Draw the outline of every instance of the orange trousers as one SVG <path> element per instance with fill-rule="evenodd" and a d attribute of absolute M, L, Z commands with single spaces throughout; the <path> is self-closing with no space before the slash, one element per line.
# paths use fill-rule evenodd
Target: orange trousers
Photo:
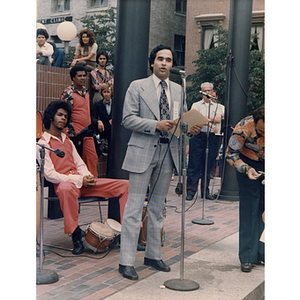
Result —
<path fill-rule="evenodd" d="M 97 177 L 97 167 L 98 157 L 96 152 L 95 145 L 93 137 L 85 137 L 83 143 L 83 150 L 82 157 L 88 169 L 92 174 L 96 179 Z"/>
<path fill-rule="evenodd" d="M 60 201 L 60 205 L 64 216 L 64 232 L 68 234 L 69 233 L 73 233 L 78 225 L 79 206 L 78 199 L 80 197 L 87 197 L 92 196 L 107 198 L 112 198 L 119 197 L 121 224 L 122 220 L 126 202 L 127 202 L 128 196 L 129 181 L 116 179 L 100 178 L 102 179 L 97 179 L 96 186 L 89 188 L 77 188 L 75 184 L 71 182 L 66 181 L 54 186 L 57 195 Z"/>

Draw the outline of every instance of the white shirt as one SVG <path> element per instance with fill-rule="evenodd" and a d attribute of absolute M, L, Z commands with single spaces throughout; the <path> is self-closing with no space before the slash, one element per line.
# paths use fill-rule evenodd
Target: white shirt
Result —
<path fill-rule="evenodd" d="M 73 157 L 77 170 L 81 175 L 75 174 L 71 174 L 67 175 L 59 173 L 56 171 L 53 164 L 49 154 L 50 150 L 45 149 L 45 155 L 44 174 L 46 179 L 54 184 L 58 184 L 64 181 L 68 181 L 72 182 L 76 185 L 77 189 L 82 187 L 83 177 L 87 175 L 92 175 L 88 170 L 85 164 L 79 155 L 74 145 L 71 140 L 71 142 L 73 149 Z M 46 132 L 42 134 L 46 141 L 42 140 L 39 141 L 40 144 L 43 144 L 50 148 L 49 143 L 51 137 L 57 140 L 63 144 L 67 136 L 63 133 L 61 133 L 62 141 L 61 141 L 56 137 Z M 40 165 L 40 152 L 39 150 L 40 148 L 37 144 L 37 150 L 36 157 Z"/>
<path fill-rule="evenodd" d="M 162 88 L 161 84 L 160 84 L 162 80 L 158 78 L 155 74 L 153 74 L 153 78 L 156 89 L 158 101 L 158 103 L 160 103 L 160 99 Z M 171 99 L 169 85 L 169 78 L 168 78 L 164 80 L 166 82 L 165 93 L 166 91 L 167 100 L 169 104 L 169 108 L 171 112 Z"/>
<path fill-rule="evenodd" d="M 110 99 L 110 104 L 105 104 L 106 110 L 108 115 L 110 115 L 111 111 L 112 103 L 112 99 Z"/>
<path fill-rule="evenodd" d="M 165 91 L 166 93 L 168 104 L 169 102 L 169 107 L 170 113 L 172 112 L 171 116 L 173 117 L 173 120 L 179 117 L 179 108 L 178 103 L 174 103 L 178 105 L 173 105 L 170 92 L 170 83 L 169 78 L 168 78 L 164 80 L 166 83 Z M 160 84 L 162 80 L 158 78 L 154 73 L 153 75 L 153 79 L 156 89 L 157 94 L 158 104 L 160 103 L 160 99 L 162 88 L 161 84 Z"/>
<path fill-rule="evenodd" d="M 36 43 L 36 50 L 38 50 L 38 49 L 42 51 L 42 55 L 45 56 L 47 56 L 49 59 L 50 60 L 53 53 L 54 52 L 53 47 L 52 45 L 46 42 L 45 43 L 42 47 L 39 46 L 37 42 Z"/>
<path fill-rule="evenodd" d="M 217 135 L 221 135 L 222 137 L 223 133 L 221 133 L 221 126 L 222 124 L 220 123 L 216 123 L 218 124 L 215 124 L 218 130 L 219 131 L 215 134 Z M 224 105 L 220 104 L 217 105 L 220 107 L 220 108 L 222 112 L 222 119 L 224 119 L 224 115 L 225 109 Z"/>
<path fill-rule="evenodd" d="M 201 113 L 203 115 L 208 117 L 209 118 L 213 119 L 216 113 L 217 114 L 221 114 L 223 118 L 224 113 L 222 110 L 220 105 L 216 103 L 213 102 L 207 103 L 203 100 L 196 102 L 192 105 L 191 109 L 195 109 Z M 207 126 L 203 126 L 203 127 L 201 130 L 201 132 L 207 132 Z M 209 128 L 209 132 L 213 132 L 213 129 Z M 210 115 L 208 115 L 209 111 L 209 103 L 210 105 Z M 212 124 L 216 125 L 218 124 L 214 123 Z"/>

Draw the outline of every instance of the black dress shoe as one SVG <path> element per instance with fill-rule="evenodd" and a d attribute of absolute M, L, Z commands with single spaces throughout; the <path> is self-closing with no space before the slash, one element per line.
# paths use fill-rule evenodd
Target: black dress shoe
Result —
<path fill-rule="evenodd" d="M 145 257 L 144 260 L 144 265 L 150 266 L 155 268 L 156 269 L 160 271 L 166 272 L 170 272 L 171 270 L 171 268 L 165 264 L 162 260 L 158 260 L 150 259 Z"/>
<path fill-rule="evenodd" d="M 190 195 L 192 194 L 186 196 L 186 200 L 189 201 L 193 200 L 194 195 Z"/>
<path fill-rule="evenodd" d="M 252 267 L 252 263 L 242 263 L 241 266 L 241 271 L 244 272 L 251 272 L 253 265 Z"/>
<path fill-rule="evenodd" d="M 83 243 L 80 239 L 80 242 L 79 240 L 77 241 L 73 241 L 73 248 L 72 252 L 75 256 L 76 255 L 83 253 L 84 247 Z"/>
<path fill-rule="evenodd" d="M 125 279 L 126 278 L 132 280 L 138 280 L 138 276 L 133 266 L 127 266 L 119 264 L 119 271 Z"/>
<path fill-rule="evenodd" d="M 79 227 L 79 225 L 73 233 L 72 236 L 73 245 L 73 249 L 72 253 L 75 255 L 81 254 L 83 252 L 84 248 L 84 247 L 82 240 L 83 236 L 84 238 L 85 232 L 81 229 Z"/>
<path fill-rule="evenodd" d="M 207 200 L 215 200 L 215 199 L 212 195 L 208 194 L 205 196 L 206 201 Z M 203 195 L 201 195 L 201 198 L 203 198 Z"/>

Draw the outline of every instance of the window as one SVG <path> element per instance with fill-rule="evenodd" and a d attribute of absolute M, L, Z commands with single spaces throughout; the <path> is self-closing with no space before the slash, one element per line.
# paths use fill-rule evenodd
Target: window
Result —
<path fill-rule="evenodd" d="M 256 36 L 253 40 L 252 37 L 251 35 L 251 40 L 252 39 L 251 41 L 255 43 L 254 44 L 253 46 L 252 44 L 250 50 L 263 50 L 264 48 L 264 30 L 265 16 L 265 12 L 263 11 L 253 11 L 252 14 L 252 19 L 251 34 L 252 35 L 256 34 Z"/>
<path fill-rule="evenodd" d="M 176 0 L 176 10 L 175 8 L 176 13 L 185 14 L 186 14 L 186 4 L 187 0 Z"/>
<path fill-rule="evenodd" d="M 62 12 L 70 10 L 70 0 L 55 0 L 55 12 Z"/>
<path fill-rule="evenodd" d="M 226 17 L 225 15 L 220 13 L 221 14 L 205 14 L 197 16 L 195 18 L 198 27 L 198 31 L 201 35 L 201 39 L 202 49 L 210 49 L 219 46 L 214 42 L 217 40 L 217 36 L 215 34 L 217 30 L 214 28 L 212 24 L 218 24 L 223 27 L 223 22 Z"/>
<path fill-rule="evenodd" d="M 104 7 L 108 6 L 108 0 L 91 0 L 90 3 L 91 8 L 97 8 Z"/>
<path fill-rule="evenodd" d="M 51 35 L 50 38 L 51 41 L 56 44 L 62 43 L 64 41 L 60 40 L 60 38 L 56 35 Z"/>
<path fill-rule="evenodd" d="M 255 34 L 255 38 L 252 39 L 252 41 L 254 44 L 255 45 L 251 45 L 250 50 L 263 50 L 263 44 L 264 38 L 263 33 L 264 35 L 264 29 L 263 25 L 258 25 L 256 26 L 252 26 L 251 29 L 251 36 Z"/>
<path fill-rule="evenodd" d="M 215 28 L 211 27 L 205 27 L 203 28 L 202 43 L 202 49 L 210 49 L 218 46 L 217 45 L 216 43 L 215 43 L 217 39 L 216 33 L 217 35 L 217 31 Z"/>
<path fill-rule="evenodd" d="M 178 65 L 183 66 L 184 66 L 185 62 L 185 36 L 175 34 L 174 41 L 174 52 L 175 50 Z"/>

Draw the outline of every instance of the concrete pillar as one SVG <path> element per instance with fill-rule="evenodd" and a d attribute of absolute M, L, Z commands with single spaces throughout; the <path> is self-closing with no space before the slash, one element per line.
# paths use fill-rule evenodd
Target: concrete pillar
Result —
<path fill-rule="evenodd" d="M 109 158 L 108 167 L 108 177 L 120 179 L 128 179 L 128 172 L 121 169 L 131 131 L 127 130 L 121 125 L 122 117 L 123 104 L 126 91 L 130 83 L 134 80 L 141 78 L 147 77 L 147 64 L 149 39 L 150 9 L 151 0 L 118 0 L 117 9 L 117 28 L 115 54 L 115 70 L 114 75 L 115 83 L 114 90 L 113 113 L 112 117 L 113 121 L 112 134 L 112 150 Z"/>
<path fill-rule="evenodd" d="M 251 34 L 252 8 L 252 0 L 231 0 L 230 5 L 229 33 L 228 50 L 228 69 L 226 79 L 227 86 L 226 89 L 225 112 L 225 125 L 227 125 L 224 136 L 224 155 L 227 148 L 228 141 L 232 132 L 231 127 L 234 127 L 240 120 L 246 116 L 247 106 L 248 81 L 249 69 L 250 40 Z M 219 200 L 226 200 L 230 201 L 235 200 L 239 200 L 238 191 L 239 190 L 236 178 L 236 170 L 227 163 L 226 163 L 224 172 L 222 188 L 220 193 Z"/>

